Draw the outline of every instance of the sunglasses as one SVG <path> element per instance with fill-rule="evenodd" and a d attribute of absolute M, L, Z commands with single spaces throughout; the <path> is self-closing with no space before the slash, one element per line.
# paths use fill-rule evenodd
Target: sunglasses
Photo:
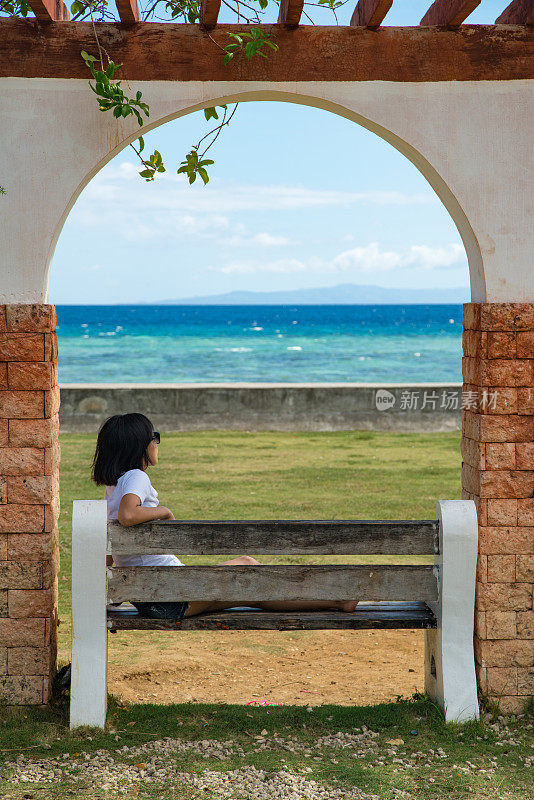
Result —
<path fill-rule="evenodd" d="M 154 431 L 153 433 L 152 440 L 156 442 L 159 446 L 160 442 L 160 434 L 158 431 Z"/>

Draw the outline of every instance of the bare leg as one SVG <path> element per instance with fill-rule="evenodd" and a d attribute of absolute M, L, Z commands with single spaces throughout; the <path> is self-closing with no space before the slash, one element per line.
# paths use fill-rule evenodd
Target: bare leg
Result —
<path fill-rule="evenodd" d="M 236 606 L 240 605 L 238 602 L 230 603 L 211 601 L 191 601 L 184 616 L 187 617 L 210 611 L 219 611 Z"/>
<path fill-rule="evenodd" d="M 185 617 L 193 616 L 208 611 L 219 611 L 237 606 L 251 606 L 273 611 L 316 610 L 335 608 L 348 612 L 354 611 L 357 605 L 357 601 L 258 601 L 242 602 L 194 601 L 189 604 Z M 219 565 L 252 565 L 262 563 L 249 556 L 242 556 L 222 563 Z"/>

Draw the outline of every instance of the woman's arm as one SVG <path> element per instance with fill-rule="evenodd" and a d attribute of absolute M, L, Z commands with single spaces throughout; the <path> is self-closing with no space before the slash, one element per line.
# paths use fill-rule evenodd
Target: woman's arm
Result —
<path fill-rule="evenodd" d="M 123 496 L 120 503 L 118 511 L 118 522 L 124 526 L 130 526 L 154 520 L 173 520 L 174 516 L 168 508 L 163 506 L 151 507 L 145 507 L 141 506 L 141 500 L 136 494 L 128 493 Z"/>

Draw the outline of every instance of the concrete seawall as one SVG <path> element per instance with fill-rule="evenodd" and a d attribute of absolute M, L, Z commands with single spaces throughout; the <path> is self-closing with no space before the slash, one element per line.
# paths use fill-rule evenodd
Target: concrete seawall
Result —
<path fill-rule="evenodd" d="M 157 428 L 166 431 L 183 431 L 205 429 L 306 431 L 327 431 L 361 429 L 406 432 L 437 432 L 459 430 L 461 426 L 462 390 L 462 385 L 454 383 L 384 384 L 356 383 L 209 383 L 199 384 L 61 384 L 60 424 L 62 432 L 95 432 L 103 421 L 111 415 L 136 411 L 146 414 Z"/>

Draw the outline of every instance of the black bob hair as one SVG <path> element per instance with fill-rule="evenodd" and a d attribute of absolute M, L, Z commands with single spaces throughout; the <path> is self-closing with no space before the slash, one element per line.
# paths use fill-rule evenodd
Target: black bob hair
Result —
<path fill-rule="evenodd" d="M 114 486 L 121 475 L 130 469 L 143 469 L 150 463 L 147 453 L 147 449 L 153 438 L 154 432 L 153 425 L 147 417 L 139 413 L 129 413 L 110 417 L 102 425 L 98 434 L 95 453 L 92 466 L 92 479 L 98 485 Z"/>

